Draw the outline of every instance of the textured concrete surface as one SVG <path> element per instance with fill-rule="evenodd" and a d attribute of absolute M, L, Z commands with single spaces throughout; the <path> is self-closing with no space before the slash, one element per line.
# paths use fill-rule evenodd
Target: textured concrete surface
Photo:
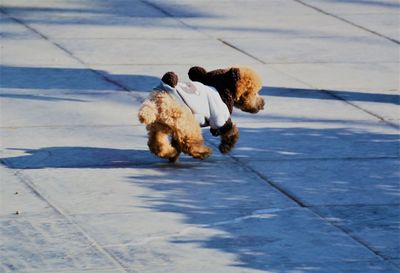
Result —
<path fill-rule="evenodd" d="M 0 272 L 63 273 L 91 272 L 198 273 L 210 272 L 233 273 L 268 272 L 274 273 L 313 272 L 342 273 L 400 272 L 400 188 L 399 141 L 400 7 L 398 1 L 280 0 L 258 1 L 87 0 L 81 1 L 55 0 L 2 0 L 0 11 L 1 34 L 0 72 Z M 240 138 L 235 150 L 225 157 L 217 151 L 218 142 L 205 128 L 204 137 L 215 153 L 205 161 L 198 161 L 185 156 L 175 165 L 155 157 L 147 150 L 145 129 L 137 121 L 136 114 L 141 102 L 166 71 L 176 71 L 182 80 L 188 80 L 187 71 L 193 64 L 212 69 L 233 64 L 248 65 L 257 70 L 263 78 L 262 96 L 266 99 L 266 109 L 256 115 L 235 111 L 233 117 L 240 130 Z"/>

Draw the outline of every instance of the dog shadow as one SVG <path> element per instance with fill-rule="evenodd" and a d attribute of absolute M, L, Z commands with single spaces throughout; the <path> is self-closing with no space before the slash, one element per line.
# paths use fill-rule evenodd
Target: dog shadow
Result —
<path fill-rule="evenodd" d="M 153 156 L 146 150 L 120 149 L 92 147 L 45 147 L 47 148 L 31 149 L 16 149 L 10 148 L 7 150 L 20 151 L 24 151 L 23 155 L 12 157 L 6 157 L 0 159 L 7 167 L 14 169 L 32 169 L 55 168 L 115 168 L 138 167 L 151 164 L 163 163 Z"/>
<path fill-rule="evenodd" d="M 168 160 L 156 157 L 147 150 L 123 149 L 92 147 L 44 147 L 46 148 L 32 149 L 8 148 L 7 150 L 11 152 L 23 152 L 23 155 L 4 157 L 0 158 L 0 162 L 9 168 L 14 169 L 34 169 L 57 168 L 100 168 L 104 169 L 121 168 L 147 168 L 170 169 L 192 168 L 198 164 L 196 160 L 186 155 L 181 156 L 182 160 L 173 164 L 169 163 Z"/>

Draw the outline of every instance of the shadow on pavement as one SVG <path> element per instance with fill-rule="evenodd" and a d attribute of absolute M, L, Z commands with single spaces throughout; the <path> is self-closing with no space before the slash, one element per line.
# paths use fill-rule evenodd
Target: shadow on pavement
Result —
<path fill-rule="evenodd" d="M 235 255 L 237 262 L 231 266 L 269 271 L 270 270 L 299 270 L 299 272 L 318 272 L 325 270 L 319 266 L 328 263 L 335 263 L 339 260 L 359 259 L 353 255 L 355 246 L 344 239 L 342 234 L 310 215 L 304 216 L 305 211 L 277 210 L 271 205 L 270 188 L 263 185 L 264 181 L 240 174 L 242 168 L 229 169 L 222 159 L 218 163 L 205 161 L 192 164 L 190 169 L 157 169 L 162 173 L 156 176 L 148 175 L 130 177 L 132 183 L 148 188 L 155 192 L 154 196 L 148 195 L 142 197 L 146 207 L 159 212 L 174 212 L 183 215 L 185 223 L 203 228 L 221 231 L 219 235 L 208 236 L 184 235 L 168 242 L 172 244 L 194 244 L 198 247 L 208 248 Z M 298 175 L 299 169 L 290 163 L 299 160 L 311 160 L 304 170 L 304 174 L 310 172 L 322 162 L 332 162 L 323 166 L 330 168 L 341 165 L 334 162 L 349 165 L 345 161 L 357 156 L 366 166 L 362 172 L 358 168 L 351 169 L 356 175 L 349 178 L 364 177 L 362 182 L 350 181 L 346 184 L 342 183 L 340 187 L 349 187 L 348 191 L 356 192 L 358 187 L 368 186 L 376 188 L 375 194 L 390 197 L 392 201 L 399 192 L 395 184 L 388 188 L 379 188 L 387 183 L 385 176 L 375 176 L 376 164 L 372 157 L 386 157 L 395 160 L 399 155 L 399 135 L 362 132 L 343 128 L 333 129 L 275 128 L 241 128 L 241 138 L 233 154 L 247 165 L 246 159 L 263 162 L 267 165 L 275 163 L 276 168 L 275 173 L 282 178 L 286 176 L 296 179 L 293 174 Z M 337 189 L 335 177 L 319 177 L 322 187 L 331 190 Z M 385 171 L 392 182 L 396 180 L 391 176 L 397 172 L 394 164 L 388 164 Z M 327 171 L 335 173 L 340 172 L 340 168 Z M 316 256 L 321 257 L 319 261 L 309 259 Z M 319 230 L 320 234 L 315 238 L 314 230 Z M 279 169 L 280 164 L 286 164 L 286 168 Z M 322 194 L 314 190 L 313 194 L 318 195 Z M 309 264 L 316 266 L 310 270 Z"/>
<path fill-rule="evenodd" d="M 400 103 L 400 95 L 394 94 L 384 94 L 368 92 L 348 91 L 326 90 L 304 89 L 289 88 L 271 87 L 265 87 L 265 85 L 261 91 L 261 95 L 269 96 L 284 97 L 293 98 L 316 99 L 338 100 L 338 98 L 348 101 L 374 102 L 379 103 L 385 103 L 399 105 Z"/>
<path fill-rule="evenodd" d="M 33 149 L 17 149 L 9 148 L 6 150 L 20 150 L 26 153 L 25 155 L 15 157 L 1 158 L 0 159 L 7 167 L 14 169 L 31 169 L 54 168 L 121 168 L 138 167 L 143 165 L 156 164 L 162 162 L 155 157 L 147 150 L 129 150 L 108 148 L 86 147 L 45 147 L 47 148 Z"/>
<path fill-rule="evenodd" d="M 106 71 L 75 68 L 30 67 L 24 67 L 8 66 L 2 65 L 0 68 L 1 81 L 0 79 L 0 88 L 33 89 L 39 89 L 48 90 L 57 89 L 75 91 L 86 90 L 86 92 L 104 90 L 109 90 L 117 87 L 107 84 L 107 79 L 117 82 L 129 87 L 130 90 L 143 91 L 149 91 L 160 82 L 160 78 L 148 75 L 126 74 L 110 74 Z M 349 101 L 358 101 L 384 103 L 400 105 L 400 95 L 359 92 L 355 91 L 344 91 L 326 90 L 326 92 L 312 89 L 304 89 L 273 87 L 267 87 L 265 85 L 259 94 L 266 96 L 328 100 L 337 100 L 339 98 Z M 3 97 L 21 99 L 35 99 L 34 95 L 25 97 L 8 93 L 1 96 Z M 100 75 L 104 77 L 102 83 L 98 82 Z M 36 99 L 43 99 L 43 96 Z"/>
<path fill-rule="evenodd" d="M 231 154 L 239 158 L 245 158 L 267 160 L 323 159 L 361 157 L 399 157 L 400 146 L 398 134 L 378 134 L 343 128 L 335 129 L 276 128 L 240 128 L 240 138 L 238 144 Z M 89 168 L 93 167 L 106 168 L 131 167 L 139 166 L 150 167 L 154 164 L 167 162 L 156 157 L 147 150 L 138 150 L 90 147 L 46 147 L 38 149 L 28 149 L 6 148 L 6 150 L 19 150 L 27 153 L 21 156 L 0 159 L 10 168 L 21 169 L 60 168 Z M 204 136 L 217 146 L 219 138 L 211 137 L 208 132 L 204 131 Z M 182 157 L 181 162 L 189 161 L 191 163 L 202 162 L 186 157 Z M 219 155 L 218 149 L 214 147 L 214 158 Z M 206 162 L 212 160 L 207 158 Z"/>
<path fill-rule="evenodd" d="M 107 25 L 128 25 L 132 23 L 132 18 L 144 19 L 148 18 L 154 20 L 167 18 L 172 16 L 179 18 L 193 18 L 212 17 L 209 10 L 206 12 L 202 12 L 188 5 L 176 3 L 172 5 L 169 3 L 161 3 L 154 4 L 149 1 L 137 1 L 133 2 L 129 1 L 90 0 L 80 4 L 78 3 L 74 6 L 58 6 L 51 5 L 39 7 L 34 5 L 28 6 L 8 5 L 2 7 L 6 13 L 22 18 L 26 23 L 35 23 L 52 25 L 52 24 Z M 146 24 L 143 22 L 134 22 L 137 24 Z"/>
<path fill-rule="evenodd" d="M 21 67 L 0 65 L 0 88 L 33 89 L 51 90 L 53 89 L 57 90 L 83 91 L 88 92 L 92 91 L 111 90 L 118 87 L 107 82 L 109 78 L 116 82 L 126 85 L 135 90 L 147 91 L 159 83 L 160 78 L 147 75 L 127 75 L 111 74 L 102 70 L 93 70 L 78 68 L 64 68 L 42 67 Z"/>
<path fill-rule="evenodd" d="M 201 248 L 208 248 L 235 255 L 235 263 L 230 266 L 261 270 L 282 270 L 282 260 L 284 260 L 284 270 L 302 270 L 307 273 L 310 263 L 315 271 L 323 270 L 320 265 L 348 259 L 358 260 L 358 256 L 353 256 L 355 246 L 344 239 L 343 235 L 305 211 L 297 209 L 278 209 L 281 203 L 272 200 L 277 200 L 276 192 L 265 186 L 265 182 L 252 176 L 241 175 L 242 169 L 239 165 L 233 169 L 231 160 L 223 157 L 216 161 L 212 157 L 204 161 L 200 161 L 184 158 L 177 164 L 170 164 L 155 157 L 149 151 L 137 150 L 89 147 L 48 147 L 39 149 L 15 149 L 25 151 L 25 155 L 0 159 L 10 168 L 19 169 L 63 168 L 141 168 L 157 170 L 157 175 L 139 175 L 128 177 L 130 182 L 152 190 L 154 195 L 141 196 L 145 208 L 160 212 L 174 212 L 184 216 L 184 222 L 210 231 L 199 235 L 188 233 L 173 238 L 168 242 L 174 245 L 189 244 Z M 279 128 L 241 128 L 241 137 L 233 155 L 246 163 L 246 158 L 263 162 L 281 162 L 287 165 L 300 159 L 339 160 L 348 157 L 398 157 L 399 149 L 398 135 L 357 131 L 344 128 L 331 129 Z M 354 192 L 356 185 L 378 185 L 385 177 L 371 174 L 362 173 L 363 183 L 349 184 Z M 293 177 L 294 169 L 276 169 L 276 175 Z M 379 190 L 378 186 L 376 194 L 398 194 L 396 187 Z M 320 177 L 326 185 L 334 183 L 331 177 Z M 320 256 L 322 252 L 321 261 L 309 260 L 310 257 Z M 309 164 L 309 169 L 304 169 L 305 174 L 310 172 L 315 164 Z M 313 233 L 319 229 L 318 243 Z M 224 164 L 225 160 L 230 162 L 229 166 Z"/>
<path fill-rule="evenodd" d="M 4 93 L 0 93 L 0 98 L 19 99 L 26 100 L 30 100 L 49 101 L 61 101 L 80 102 L 90 102 L 87 100 L 78 99 L 66 98 L 54 97 L 50 96 L 36 95 L 26 95 L 20 94 Z"/>

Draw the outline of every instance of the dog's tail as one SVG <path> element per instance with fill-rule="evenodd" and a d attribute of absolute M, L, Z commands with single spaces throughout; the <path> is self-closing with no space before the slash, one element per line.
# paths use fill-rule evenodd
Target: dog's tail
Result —
<path fill-rule="evenodd" d="M 140 122 L 147 125 L 152 123 L 156 120 L 157 114 L 157 108 L 156 104 L 152 101 L 148 100 L 146 100 L 142 105 L 138 113 L 138 118 Z"/>

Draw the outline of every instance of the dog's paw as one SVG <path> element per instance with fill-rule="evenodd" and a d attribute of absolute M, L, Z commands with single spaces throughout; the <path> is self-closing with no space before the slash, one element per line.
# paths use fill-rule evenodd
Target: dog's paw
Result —
<path fill-rule="evenodd" d="M 219 146 L 219 149 L 222 154 L 226 154 L 229 153 L 236 144 L 238 140 L 239 136 L 239 132 L 236 126 L 237 125 L 232 125 L 232 128 L 228 131 L 221 135 L 221 142 Z"/>
<path fill-rule="evenodd" d="M 191 153 L 192 157 L 203 160 L 204 159 L 208 158 L 212 153 L 212 149 L 206 146 L 202 146 L 201 148 L 194 150 L 193 149 Z"/>
<path fill-rule="evenodd" d="M 223 145 L 222 142 L 219 146 L 219 150 L 222 154 L 226 154 L 230 152 L 232 150 L 233 146 L 231 145 L 229 145 L 225 143 Z"/>
<path fill-rule="evenodd" d="M 179 158 L 179 154 L 174 155 L 176 156 L 170 157 L 168 158 L 169 162 L 173 163 L 177 162 Z"/>

